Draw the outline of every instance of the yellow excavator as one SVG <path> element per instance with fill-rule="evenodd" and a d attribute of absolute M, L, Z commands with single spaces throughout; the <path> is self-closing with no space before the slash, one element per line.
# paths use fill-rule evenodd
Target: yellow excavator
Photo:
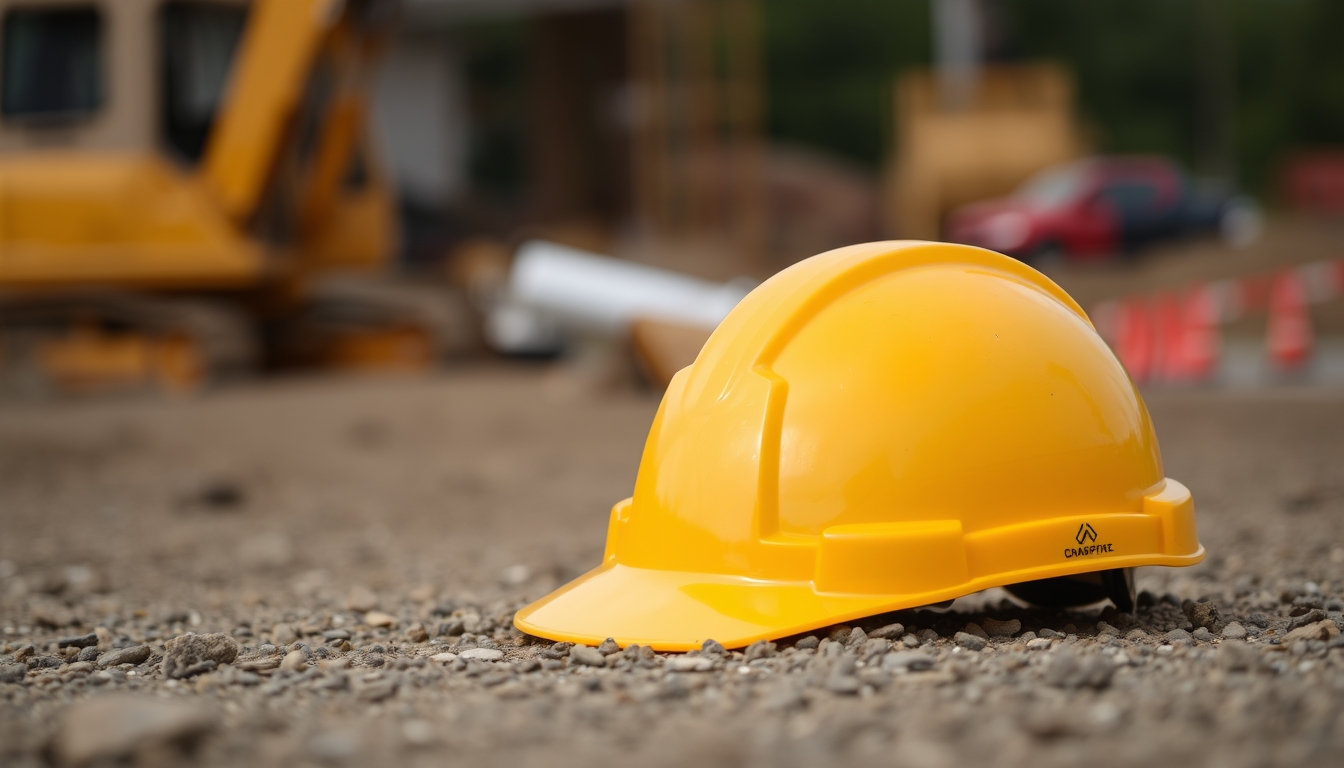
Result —
<path fill-rule="evenodd" d="M 0 386 L 72 390 L 147 385 L 186 391 L 278 357 L 350 365 L 423 365 L 437 354 L 433 302 L 400 300 L 393 291 L 353 290 L 318 302 L 312 287 L 333 274 L 382 271 L 398 243 L 394 197 L 370 146 L 366 116 L 371 71 L 395 13 L 391 2 L 371 0 L 0 0 Z"/>

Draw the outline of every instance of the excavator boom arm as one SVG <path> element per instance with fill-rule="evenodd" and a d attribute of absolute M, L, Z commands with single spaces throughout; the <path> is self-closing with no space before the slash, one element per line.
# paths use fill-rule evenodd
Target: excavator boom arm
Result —
<path fill-rule="evenodd" d="M 256 0 L 235 60 L 231 81 L 202 162 L 202 178 L 231 219 L 242 224 L 258 209 L 291 119 L 300 102 L 325 36 L 338 24 L 345 4 L 340 0 Z"/>

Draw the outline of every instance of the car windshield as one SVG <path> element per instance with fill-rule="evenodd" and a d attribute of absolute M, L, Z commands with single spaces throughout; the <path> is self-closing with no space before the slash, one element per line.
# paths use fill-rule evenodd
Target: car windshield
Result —
<path fill-rule="evenodd" d="M 1053 209 L 1061 207 L 1076 199 L 1081 192 L 1085 176 L 1085 169 L 1080 165 L 1075 164 L 1045 171 L 1028 180 L 1013 194 L 1014 198 L 1025 203 L 1031 207 L 1041 209 Z"/>

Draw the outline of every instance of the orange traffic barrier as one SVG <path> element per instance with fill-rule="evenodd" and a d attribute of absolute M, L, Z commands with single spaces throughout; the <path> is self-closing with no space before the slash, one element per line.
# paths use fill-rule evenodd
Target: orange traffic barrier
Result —
<path fill-rule="evenodd" d="M 1201 381 L 1211 379 L 1219 370 L 1222 349 L 1221 324 L 1247 315 L 1267 311 L 1266 355 L 1273 366 L 1280 371 L 1295 371 L 1305 366 L 1313 353 L 1314 335 L 1309 306 L 1344 297 L 1344 258 L 1312 262 L 1270 274 L 1259 274 L 1193 285 L 1183 297 L 1171 292 L 1104 302 L 1095 308 L 1098 329 L 1136 382 L 1169 381 Z"/>
<path fill-rule="evenodd" d="M 1267 353 L 1274 366 L 1283 371 L 1299 370 L 1309 359 L 1312 347 L 1313 335 L 1310 315 L 1308 310 L 1306 290 L 1301 277 L 1296 270 L 1288 270 L 1279 275 L 1271 287 L 1268 303 Z"/>
<path fill-rule="evenodd" d="M 1131 301 L 1122 305 L 1118 326 L 1119 330 L 1115 351 L 1132 378 L 1137 382 L 1146 382 L 1152 372 L 1154 356 L 1153 341 L 1153 328 L 1148 307 L 1145 302 Z"/>
<path fill-rule="evenodd" d="M 1185 377 L 1182 363 L 1184 322 L 1181 301 L 1175 293 L 1165 293 L 1158 297 L 1154 306 L 1154 363 L 1153 378 L 1160 380 L 1177 381 Z"/>
<path fill-rule="evenodd" d="M 1189 293 L 1183 307 L 1183 326 L 1179 343 L 1179 367 L 1182 378 L 1197 381 L 1209 379 L 1218 369 L 1220 351 L 1219 304 L 1214 291 L 1209 285 L 1198 285 Z"/>

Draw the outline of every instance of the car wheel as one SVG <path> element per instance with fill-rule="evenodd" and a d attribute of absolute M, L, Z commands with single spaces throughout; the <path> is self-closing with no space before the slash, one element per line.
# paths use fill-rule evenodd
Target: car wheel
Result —
<path fill-rule="evenodd" d="M 1224 205 L 1218 220 L 1218 232 L 1223 243 L 1233 248 L 1242 248 L 1253 244 L 1261 235 L 1263 228 L 1263 215 L 1258 205 L 1252 200 L 1245 198 L 1235 198 Z"/>

